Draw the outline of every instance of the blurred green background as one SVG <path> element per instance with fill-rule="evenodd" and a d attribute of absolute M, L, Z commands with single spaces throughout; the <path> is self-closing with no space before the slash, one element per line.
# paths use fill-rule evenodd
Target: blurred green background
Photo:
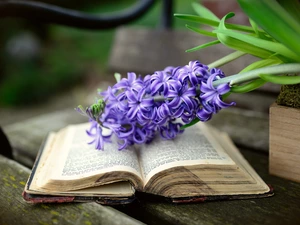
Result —
<path fill-rule="evenodd" d="M 107 69 L 108 60 L 116 29 L 94 31 L 77 29 L 55 25 L 50 25 L 40 24 L 36 22 L 19 19 L 0 19 L 0 32 L 0 106 L 15 106 L 31 104 L 38 102 L 44 101 L 52 95 L 64 91 L 66 91 L 74 85 L 83 84 L 94 79 L 101 80 L 101 76 L 105 76 Z M 79 3 L 75 3 L 72 1 L 58 1 L 52 0 L 47 2 L 91 13 L 105 13 L 116 12 L 131 6 L 138 0 L 117 0 L 113 1 L 105 0 L 99 1 L 91 0 Z M 141 18 L 125 26 L 139 26 L 155 28 L 159 28 L 162 5 L 162 1 L 156 1 L 155 5 Z M 194 13 L 191 6 L 192 0 L 174 0 L 174 12 L 187 13 Z M 185 22 L 180 20 L 174 19 L 174 29 L 185 29 Z"/>

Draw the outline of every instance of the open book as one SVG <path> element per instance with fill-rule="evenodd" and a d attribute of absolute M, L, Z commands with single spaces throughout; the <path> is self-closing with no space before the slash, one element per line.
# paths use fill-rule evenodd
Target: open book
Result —
<path fill-rule="evenodd" d="M 163 140 L 158 137 L 149 144 L 134 146 L 119 152 L 116 142 L 105 143 L 104 150 L 95 150 L 93 145 L 88 145 L 89 139 L 85 132 L 89 125 L 87 124 L 71 125 L 55 133 L 50 133 L 42 146 L 24 191 L 23 196 L 26 201 L 35 203 L 42 202 L 53 202 L 86 201 L 94 200 L 100 203 L 107 204 L 129 203 L 134 199 L 135 191 L 148 193 L 165 197 L 175 202 L 189 202 L 216 199 L 227 199 L 261 197 L 272 195 L 270 189 L 246 161 L 231 141 L 227 134 L 218 131 L 201 122 L 187 129 L 174 140 Z"/>

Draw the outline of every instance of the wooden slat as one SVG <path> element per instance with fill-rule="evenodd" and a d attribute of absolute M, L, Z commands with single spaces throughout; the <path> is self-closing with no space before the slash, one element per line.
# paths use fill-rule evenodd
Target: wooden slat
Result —
<path fill-rule="evenodd" d="M 34 205 L 25 202 L 22 197 L 22 192 L 30 172 L 30 170 L 14 161 L 8 159 L 0 155 L 0 185 L 1 189 L 0 196 L 0 224 L 20 225 L 35 224 L 62 224 L 66 225 L 81 224 L 89 225 L 96 224 L 142 224 L 142 223 L 110 207 L 104 206 L 94 203 L 80 203 L 58 204 L 40 204 Z"/>
<path fill-rule="evenodd" d="M 144 74 L 153 73 L 168 66 L 184 66 L 190 61 L 198 60 L 202 63 L 209 64 L 226 55 L 232 52 L 232 50 L 222 45 L 211 46 L 211 47 L 199 51 L 187 53 L 185 51 L 190 48 L 212 41 L 213 39 L 209 37 L 199 35 L 195 33 L 184 30 L 162 30 L 137 27 L 121 27 L 116 30 L 115 38 L 109 61 L 109 69 L 113 72 L 135 72 Z M 258 59 L 248 54 L 247 56 L 242 57 L 234 62 L 222 67 L 223 71 L 228 75 L 237 73 L 252 62 Z"/>
<path fill-rule="evenodd" d="M 41 144 L 43 140 L 49 132 L 58 130 L 70 124 L 82 123 L 88 121 L 87 117 L 82 116 L 73 109 L 68 109 L 66 110 L 56 111 L 56 112 L 45 114 L 16 123 L 9 125 L 4 127 L 4 131 L 8 137 L 14 151 L 14 158 L 19 162 L 29 167 L 33 165 L 34 160 Z"/>
<path fill-rule="evenodd" d="M 268 152 L 269 144 L 269 119 L 267 115 L 263 113 L 254 111 L 246 110 L 235 108 L 231 108 L 229 109 L 223 109 L 217 114 L 213 116 L 212 120 L 207 123 L 210 124 L 223 131 L 227 132 L 233 140 L 237 145 L 246 147 L 250 149 L 253 149 L 265 152 Z"/>

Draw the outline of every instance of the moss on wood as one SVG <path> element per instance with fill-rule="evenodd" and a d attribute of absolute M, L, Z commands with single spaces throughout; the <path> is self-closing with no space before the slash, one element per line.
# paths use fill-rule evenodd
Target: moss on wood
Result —
<path fill-rule="evenodd" d="M 44 225 L 57 224 L 63 224 L 68 225 L 79 224 L 88 225 L 99 224 L 132 225 L 136 224 L 137 225 L 142 223 L 110 207 L 101 205 L 94 203 L 72 203 L 50 204 L 30 204 L 25 202 L 22 198 L 22 192 L 30 172 L 30 170 L 19 164 L 0 155 L 0 185 L 1 189 L 0 196 L 0 224 L 22 225 L 33 224 L 40 224 Z"/>
<path fill-rule="evenodd" d="M 280 105 L 296 108 L 300 108 L 300 84 L 295 84 L 297 85 L 282 85 L 279 96 L 278 97 L 276 101 L 277 104 Z"/>

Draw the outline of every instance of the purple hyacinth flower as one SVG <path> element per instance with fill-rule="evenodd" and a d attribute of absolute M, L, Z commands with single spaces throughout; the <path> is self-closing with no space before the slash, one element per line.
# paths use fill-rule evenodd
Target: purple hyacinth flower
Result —
<path fill-rule="evenodd" d="M 151 77 L 151 94 L 154 95 L 158 92 L 161 93 L 163 93 L 164 96 L 167 96 L 170 88 L 170 84 L 168 81 L 172 78 L 170 74 L 171 73 L 169 73 L 162 71 L 156 71 Z"/>
<path fill-rule="evenodd" d="M 130 135 L 134 132 L 134 124 L 132 124 L 126 116 L 126 112 L 121 112 L 121 111 L 114 108 L 107 113 L 106 111 L 103 115 L 102 114 L 101 120 L 104 127 L 108 128 L 119 137 L 124 138 L 124 137 L 128 137 Z"/>
<path fill-rule="evenodd" d="M 104 98 L 99 100 L 94 104 L 86 109 L 78 106 L 77 111 L 88 116 L 91 120 L 91 128 L 87 130 L 87 134 L 94 139 L 90 143 L 95 144 L 96 149 L 103 149 L 104 142 L 108 140 L 113 133 L 118 140 L 120 151 L 130 145 L 146 143 L 150 142 L 158 131 L 163 139 L 174 139 L 178 134 L 184 132 L 179 128 L 183 125 L 175 120 L 178 118 L 185 124 L 190 123 L 196 116 L 202 121 L 208 121 L 212 116 L 220 110 L 236 103 L 226 103 L 222 101 L 222 96 L 230 90 L 229 84 L 222 84 L 217 86 L 213 86 L 213 81 L 225 77 L 224 73 L 220 70 L 215 68 L 209 70 L 208 66 L 204 65 L 197 61 L 191 61 L 188 65 L 181 67 L 168 67 L 161 71 L 156 71 L 153 75 L 148 75 L 143 79 L 134 73 L 128 73 L 126 78 L 122 79 L 112 87 L 109 87 L 106 92 L 99 93 Z M 107 128 L 112 132 L 108 135 L 103 135 L 102 129 Z"/>
<path fill-rule="evenodd" d="M 144 98 L 146 90 L 147 89 L 141 89 L 141 90 L 137 92 L 135 89 L 131 89 L 126 92 L 126 95 L 128 99 L 128 105 L 129 109 L 127 113 L 127 117 L 131 120 L 139 113 L 143 113 L 145 111 L 149 111 L 149 108 L 153 106 L 154 104 L 154 102 L 152 98 Z"/>
<path fill-rule="evenodd" d="M 181 133 L 184 131 L 179 128 L 183 125 L 180 123 L 176 123 L 170 122 L 165 126 L 161 126 L 160 129 L 160 133 L 163 138 L 169 140 L 169 139 L 173 139 L 178 135 L 176 134 Z"/>
<path fill-rule="evenodd" d="M 100 93 L 104 96 L 104 100 L 107 102 L 108 102 L 106 106 L 106 110 L 113 108 L 116 108 L 122 111 L 126 111 L 128 110 L 128 106 L 125 100 L 125 96 L 126 97 L 124 92 L 119 94 L 120 95 L 116 95 L 116 91 L 114 90 L 109 86 L 107 90 L 107 91 Z"/>
<path fill-rule="evenodd" d="M 157 108 L 155 107 L 149 107 L 147 111 L 143 111 L 142 113 L 138 113 L 136 117 L 137 120 L 136 120 L 139 125 L 142 126 L 147 126 L 152 129 L 154 129 L 156 127 L 156 123 L 154 121 L 156 120 L 157 116 Z"/>
<path fill-rule="evenodd" d="M 146 138 L 145 143 L 149 143 L 154 139 L 156 134 L 157 128 L 152 128 L 148 126 L 146 126 L 142 128 L 144 131 L 146 135 Z"/>
<path fill-rule="evenodd" d="M 216 108 L 210 105 L 209 103 L 203 101 L 202 100 L 201 105 L 198 110 L 197 109 L 196 116 L 201 120 L 199 121 L 205 122 L 211 119 L 213 114 L 213 113 L 217 113 Z"/>
<path fill-rule="evenodd" d="M 216 68 L 212 68 L 211 70 L 210 68 L 210 74 L 212 75 L 216 74 L 215 80 L 216 79 L 220 79 L 225 77 L 225 76 L 224 72 L 220 69 Z M 204 79 L 205 81 L 208 79 Z"/>
<path fill-rule="evenodd" d="M 221 109 L 226 108 L 236 104 L 233 102 L 229 103 L 229 104 L 222 101 L 221 99 L 221 95 L 223 95 L 230 91 L 230 87 L 229 84 L 221 84 L 215 87 L 214 88 L 213 82 L 218 74 L 219 73 L 214 73 L 216 74 L 213 74 L 208 78 L 207 83 L 203 82 L 201 82 L 201 86 L 200 89 L 202 93 L 201 93 L 200 97 L 202 100 L 202 102 L 206 102 L 208 104 L 210 103 L 212 106 L 212 108 L 216 107 L 214 113 Z"/>
<path fill-rule="evenodd" d="M 178 75 L 178 79 L 183 83 L 187 78 L 190 81 L 193 86 L 197 85 L 203 76 L 207 74 L 208 68 L 206 65 L 202 64 L 198 61 L 190 61 L 189 64 L 177 70 Z"/>
<path fill-rule="evenodd" d="M 186 124 L 190 123 L 194 118 L 195 120 L 196 115 L 194 110 L 190 111 L 186 109 L 185 109 L 181 116 L 182 122 L 184 122 Z M 196 105 L 195 108 L 197 107 Z"/>
<path fill-rule="evenodd" d="M 200 100 L 201 105 L 197 110 L 196 114 L 199 119 L 204 122 L 210 120 L 213 114 L 218 113 L 218 111 L 224 108 L 235 105 L 235 102 L 227 103 L 223 102 L 221 98 L 221 96 L 229 92 L 230 88 L 229 84 L 221 84 L 215 87 L 214 88 L 213 82 L 214 80 L 219 79 L 224 76 L 223 72 L 217 69 L 214 69 L 212 75 L 208 78 L 206 82 L 204 81 L 201 82 L 200 91 L 201 89 Z"/>
<path fill-rule="evenodd" d="M 139 127 L 136 127 L 135 132 L 133 134 L 133 141 L 138 144 L 141 144 L 146 142 L 146 131 Z"/>
<path fill-rule="evenodd" d="M 122 78 L 118 83 L 113 86 L 113 89 L 119 90 L 121 89 L 130 90 L 128 89 L 133 89 L 137 91 L 139 91 L 142 87 L 143 89 L 143 81 L 140 76 L 137 78 L 136 74 L 132 72 L 128 72 L 130 73 L 127 73 L 127 78 Z"/>
<path fill-rule="evenodd" d="M 117 149 L 120 150 L 126 149 L 126 147 L 133 144 L 133 141 L 128 138 L 120 138 L 120 141 L 118 141 L 119 148 Z"/>
<path fill-rule="evenodd" d="M 205 122 L 211 119 L 213 114 L 212 112 L 208 111 L 204 108 L 202 108 L 198 110 L 197 114 L 196 114 L 200 121 Z"/>
<path fill-rule="evenodd" d="M 150 95 L 151 93 L 151 75 L 146 75 L 143 80 L 143 85 L 146 90 L 146 91 L 145 93 Z"/>
<path fill-rule="evenodd" d="M 95 144 L 95 149 L 99 150 L 104 149 L 104 142 L 108 142 L 111 135 L 111 133 L 107 135 L 103 135 L 102 133 L 102 129 L 100 125 L 96 122 L 92 120 L 90 128 L 85 132 L 89 135 L 88 136 L 93 138 L 91 142 L 87 143 L 90 144 Z"/>
<path fill-rule="evenodd" d="M 172 73 L 175 68 L 176 67 L 170 66 L 167 67 L 162 71 L 168 74 L 172 75 Z"/>
<path fill-rule="evenodd" d="M 167 103 L 164 103 L 159 106 L 158 105 L 157 112 L 157 117 L 153 120 L 156 124 L 160 125 L 164 125 L 166 122 L 166 121 L 171 119 L 172 114 Z"/>
<path fill-rule="evenodd" d="M 179 81 L 175 82 L 170 82 L 173 88 L 169 90 L 168 96 L 167 97 L 173 99 L 171 100 L 170 100 L 168 104 L 171 109 L 177 109 L 183 104 L 186 106 L 189 111 L 194 110 L 196 100 L 194 98 L 196 95 L 196 89 L 194 86 L 190 87 L 189 87 L 187 83 L 183 83 L 182 85 Z"/>

